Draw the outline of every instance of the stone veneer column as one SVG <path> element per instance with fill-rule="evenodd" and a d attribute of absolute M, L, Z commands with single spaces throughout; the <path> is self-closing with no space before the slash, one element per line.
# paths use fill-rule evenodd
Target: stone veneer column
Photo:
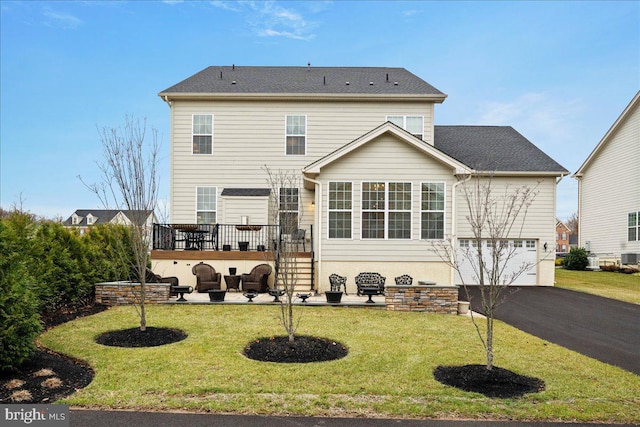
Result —
<path fill-rule="evenodd" d="M 392 285 L 387 285 L 385 288 L 385 302 L 387 310 L 394 311 L 409 311 L 450 314 L 457 314 L 458 308 L 458 286 L 452 285 L 410 285 L 406 286 Z"/>

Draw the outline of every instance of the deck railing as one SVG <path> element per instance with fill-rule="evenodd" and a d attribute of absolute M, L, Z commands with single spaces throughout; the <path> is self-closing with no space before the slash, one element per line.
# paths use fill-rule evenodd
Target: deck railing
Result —
<path fill-rule="evenodd" d="M 248 225 L 226 224 L 154 224 L 153 233 L 153 250 L 204 250 L 237 251 L 265 251 L 273 249 L 277 243 L 284 239 L 296 245 L 298 251 L 311 251 L 312 242 L 303 242 L 309 235 L 305 233 L 300 235 L 301 239 L 296 239 L 295 235 L 282 236 L 280 232 L 280 227 L 276 225 Z"/>

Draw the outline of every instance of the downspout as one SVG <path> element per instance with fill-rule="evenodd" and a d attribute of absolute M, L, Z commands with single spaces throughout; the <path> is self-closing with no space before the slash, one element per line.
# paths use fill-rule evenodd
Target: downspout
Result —
<path fill-rule="evenodd" d="M 315 196 L 316 206 L 315 213 L 315 218 L 317 233 L 317 244 L 318 248 L 317 253 L 318 254 L 317 261 L 317 272 L 318 282 L 315 289 L 316 294 L 321 280 L 322 274 L 322 223 L 321 219 L 322 213 L 322 186 L 321 182 L 303 175 L 303 180 L 312 183 L 316 186 Z"/>
<path fill-rule="evenodd" d="M 460 185 L 469 181 L 472 176 L 470 172 L 463 172 L 466 178 L 460 179 L 452 185 L 452 198 L 451 205 L 452 203 L 451 214 L 451 235 L 452 243 L 456 244 L 456 224 L 457 220 L 456 203 L 456 187 Z M 451 267 L 450 272 L 450 282 L 452 286 L 455 282 L 455 269 Z M 449 261 L 453 264 L 455 260 L 454 258 L 454 252 L 456 249 L 455 245 L 452 249 L 451 255 L 452 259 Z"/>

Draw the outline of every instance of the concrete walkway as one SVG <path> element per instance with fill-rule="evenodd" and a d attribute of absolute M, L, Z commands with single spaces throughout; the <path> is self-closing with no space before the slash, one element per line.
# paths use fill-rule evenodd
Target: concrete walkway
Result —
<path fill-rule="evenodd" d="M 553 287 L 512 287 L 503 293 L 505 300 L 496 308 L 495 318 L 505 322 L 523 331 L 606 363 L 616 365 L 640 376 L 640 305 L 633 304 L 589 294 Z M 482 313 L 478 287 L 468 286 L 472 297 L 471 306 L 473 310 Z M 467 300 L 463 287 L 459 292 L 460 299 Z"/>

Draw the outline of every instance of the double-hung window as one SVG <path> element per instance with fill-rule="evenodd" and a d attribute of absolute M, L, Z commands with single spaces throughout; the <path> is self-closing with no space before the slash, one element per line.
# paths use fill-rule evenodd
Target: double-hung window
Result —
<path fill-rule="evenodd" d="M 286 155 L 306 155 L 306 116 L 302 115 L 286 115 Z"/>
<path fill-rule="evenodd" d="M 640 212 L 632 212 L 628 214 L 628 241 L 640 241 Z"/>
<path fill-rule="evenodd" d="M 213 115 L 209 114 L 194 114 L 192 117 L 192 154 L 212 154 L 213 138 Z"/>
<path fill-rule="evenodd" d="M 362 223 L 361 238 L 366 239 L 411 239 L 411 210 L 412 196 L 411 183 L 403 182 L 362 182 Z"/>
<path fill-rule="evenodd" d="M 420 139 L 423 139 L 424 127 L 424 120 L 423 116 L 416 116 L 394 115 L 389 115 L 386 119 L 390 122 L 404 129 Z"/>
<path fill-rule="evenodd" d="M 445 183 L 436 183 L 426 182 L 421 184 L 421 239 L 444 239 L 445 197 Z"/>
<path fill-rule="evenodd" d="M 352 182 L 329 182 L 328 193 L 328 217 L 329 224 L 328 228 L 329 238 L 341 239 L 350 239 L 352 236 Z"/>
<path fill-rule="evenodd" d="M 298 228 L 299 210 L 299 193 L 298 188 L 280 188 L 279 193 L 279 216 L 280 226 L 284 234 L 291 234 Z"/>
<path fill-rule="evenodd" d="M 196 204 L 196 214 L 197 224 L 216 224 L 217 208 L 217 187 L 197 187 Z"/>

